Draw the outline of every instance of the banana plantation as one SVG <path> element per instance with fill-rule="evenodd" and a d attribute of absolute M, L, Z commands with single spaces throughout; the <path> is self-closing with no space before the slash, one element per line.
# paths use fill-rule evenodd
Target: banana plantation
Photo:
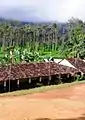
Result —
<path fill-rule="evenodd" d="M 6 64 L 10 63 L 10 51 L 12 48 L 13 56 L 14 60 L 12 61 L 15 63 L 19 63 L 22 61 L 32 62 L 33 61 L 37 62 L 38 61 L 42 61 L 46 58 L 49 59 L 50 57 L 57 58 L 77 57 L 84 58 L 85 56 L 85 23 L 80 20 L 76 19 L 72 19 L 67 23 L 62 24 L 61 22 L 60 24 L 54 23 L 49 23 L 31 24 L 21 24 L 17 22 L 14 21 L 0 22 L 0 64 Z"/>

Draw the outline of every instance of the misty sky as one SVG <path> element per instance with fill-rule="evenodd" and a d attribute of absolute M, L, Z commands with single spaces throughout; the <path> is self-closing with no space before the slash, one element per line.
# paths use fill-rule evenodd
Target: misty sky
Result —
<path fill-rule="evenodd" d="M 85 20 L 84 8 L 85 6 L 85 0 L 0 0 L 0 17 L 4 17 L 10 19 L 8 18 L 13 19 L 27 21 L 31 20 L 36 21 L 42 20 L 45 21 L 55 21 L 64 22 L 71 18 L 71 17 L 78 18 L 84 20 Z"/>

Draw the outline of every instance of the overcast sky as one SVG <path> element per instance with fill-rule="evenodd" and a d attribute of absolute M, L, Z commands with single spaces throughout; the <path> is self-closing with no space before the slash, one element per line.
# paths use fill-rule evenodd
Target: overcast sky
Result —
<path fill-rule="evenodd" d="M 85 12 L 85 0 L 0 0 L 0 17 L 10 18 L 12 19 L 28 21 L 31 20 L 35 21 L 39 20 L 50 21 L 58 21 L 62 22 L 66 21 L 72 17 L 78 18 L 84 20 L 85 20 L 85 15 L 84 10 Z"/>

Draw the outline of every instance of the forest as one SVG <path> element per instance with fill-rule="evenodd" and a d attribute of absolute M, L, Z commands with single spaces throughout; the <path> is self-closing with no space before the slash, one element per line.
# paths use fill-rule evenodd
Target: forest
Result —
<path fill-rule="evenodd" d="M 78 58 L 85 58 L 85 22 L 82 21 L 82 20 L 71 18 L 73 19 L 68 20 L 68 22 L 66 23 L 31 23 L 9 20 L 0 20 L 0 64 L 9 64 L 10 62 L 10 51 L 11 49 L 13 53 L 12 58 L 13 56 L 13 62 L 15 63 L 19 63 L 23 61 L 31 62 L 35 62 L 42 61 L 46 58 L 49 59 L 52 57 L 53 58 L 67 58 L 71 57 Z"/>

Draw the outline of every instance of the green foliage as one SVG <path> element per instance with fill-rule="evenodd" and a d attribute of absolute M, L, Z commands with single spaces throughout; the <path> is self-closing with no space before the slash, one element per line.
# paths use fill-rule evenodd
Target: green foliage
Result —
<path fill-rule="evenodd" d="M 6 23 L 0 23 L 0 64 L 6 64 L 10 63 L 10 49 L 14 50 L 13 51 L 13 55 L 14 61 L 15 63 L 19 63 L 22 61 L 33 62 L 33 61 L 37 62 L 38 61 L 43 61 L 45 57 L 46 58 L 48 59 L 52 57 L 53 58 L 61 58 L 74 57 L 78 57 L 85 58 L 85 23 L 80 20 L 76 19 L 72 19 L 68 22 L 70 23 L 60 24 L 53 23 L 45 24 L 30 24 L 22 25 L 16 22 L 13 23 L 12 21 Z"/>

